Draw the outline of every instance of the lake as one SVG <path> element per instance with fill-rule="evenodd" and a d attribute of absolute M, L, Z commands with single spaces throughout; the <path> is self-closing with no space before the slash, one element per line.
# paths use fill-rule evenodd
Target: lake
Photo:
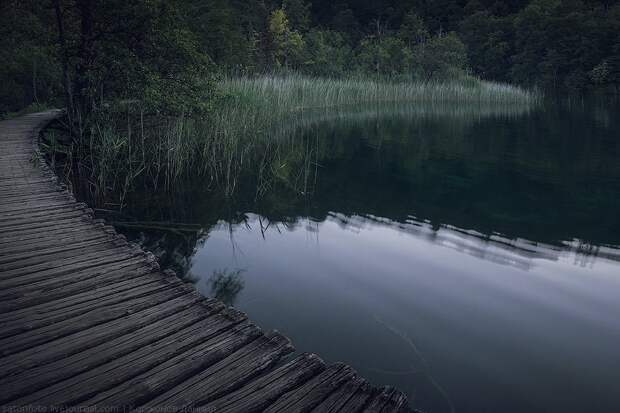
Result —
<path fill-rule="evenodd" d="M 620 404 L 620 106 L 615 102 L 576 100 L 545 103 L 536 108 L 459 106 L 425 107 L 390 106 L 310 113 L 272 134 L 279 142 L 277 159 L 268 165 L 272 178 L 257 180 L 263 168 L 241 173 L 234 197 L 227 197 L 200 181 L 155 197 L 131 193 L 124 219 L 184 223 L 175 230 L 126 231 L 131 237 L 143 243 L 205 295 L 217 297 L 243 311 L 263 329 L 276 329 L 292 339 L 298 351 L 314 351 L 329 362 L 344 361 L 375 384 L 392 384 L 407 394 L 413 406 L 428 412 L 611 412 Z"/>

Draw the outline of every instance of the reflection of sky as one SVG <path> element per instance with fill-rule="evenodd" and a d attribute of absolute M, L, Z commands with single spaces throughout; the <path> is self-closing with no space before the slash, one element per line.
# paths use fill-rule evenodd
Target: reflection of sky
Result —
<path fill-rule="evenodd" d="M 376 382 L 393 384 L 405 390 L 429 384 L 429 373 L 459 405 L 496 412 L 491 406 L 514 406 L 514 410 L 546 411 L 552 405 L 554 410 L 575 411 L 592 407 L 592 400 L 604 407 L 620 402 L 617 376 L 620 366 L 617 349 L 620 344 L 620 263 L 601 256 L 583 266 L 584 258 L 572 245 L 565 248 L 501 239 L 500 235 L 490 242 L 483 242 L 479 235 L 445 227 L 433 232 L 429 224 L 414 221 L 402 225 L 378 218 L 347 217 L 332 213 L 325 222 L 302 222 L 290 227 L 272 224 L 264 234 L 256 217 L 250 214 L 248 224 L 213 227 L 204 246 L 195 254 L 192 271 L 205 295 L 209 293 L 204 280 L 216 269 L 244 269 L 244 286 L 235 304 L 264 328 L 276 328 L 292 338 L 299 350 L 317 352 L 330 361 L 345 361 Z M 438 391 L 421 404 L 446 407 Z M 410 338 L 428 362 L 428 370 L 406 339 Z M 604 255 L 618 258 L 618 251 L 609 247 Z M 580 388 L 579 393 L 557 392 L 568 388 Z M 490 394 L 483 405 L 479 405 L 481 393 Z M 419 374 L 396 374 L 414 370 Z"/>

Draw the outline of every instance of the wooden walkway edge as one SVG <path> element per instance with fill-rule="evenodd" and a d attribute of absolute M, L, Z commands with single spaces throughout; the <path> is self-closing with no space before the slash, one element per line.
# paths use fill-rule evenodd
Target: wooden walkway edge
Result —
<path fill-rule="evenodd" d="M 293 348 L 289 340 L 277 332 L 265 333 L 247 319 L 246 315 L 212 299 L 205 298 L 172 274 L 160 270 L 153 255 L 130 244 L 111 227 L 93 218 L 92 211 L 84 204 L 79 203 L 48 167 L 38 150 L 38 135 L 41 128 L 58 115 L 58 111 L 49 111 L 0 122 L 0 403 L 5 411 L 45 413 L 55 411 L 120 412 L 133 411 L 173 412 L 187 410 L 203 412 L 411 412 L 404 394 L 389 387 L 375 388 L 344 364 L 327 365 L 313 353 L 290 358 Z"/>

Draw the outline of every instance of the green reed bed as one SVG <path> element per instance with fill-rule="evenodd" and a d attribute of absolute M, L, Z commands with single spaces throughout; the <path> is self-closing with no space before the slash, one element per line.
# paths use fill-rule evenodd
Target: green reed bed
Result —
<path fill-rule="evenodd" d="M 98 206 L 122 208 L 126 197 L 138 184 L 156 190 L 173 189 L 180 180 L 198 179 L 207 187 L 219 187 L 229 196 L 235 192 L 244 173 L 256 176 L 257 193 L 267 191 L 277 180 L 298 189 L 302 180 L 304 189 L 307 185 L 308 174 L 301 172 L 294 176 L 291 171 L 310 167 L 313 153 L 303 141 L 295 139 L 295 131 L 322 118 L 343 112 L 352 107 L 387 107 L 391 103 L 406 103 L 414 107 L 434 107 L 447 104 L 487 107 L 526 108 L 536 105 L 540 98 L 537 94 L 517 87 L 465 77 L 457 82 L 421 82 L 381 81 L 365 79 L 318 79 L 295 75 L 225 78 L 218 85 L 218 102 L 210 113 L 201 117 L 180 116 L 174 117 L 148 114 L 135 102 L 109 107 L 98 112 L 90 125 L 88 142 L 79 142 L 73 150 L 72 180 L 84 195 Z"/>
<path fill-rule="evenodd" d="M 265 76 L 253 78 L 244 77 L 224 80 L 220 85 L 221 91 L 236 97 L 238 103 L 256 106 L 270 105 L 270 109 L 290 111 L 311 108 L 386 102 L 462 102 L 516 104 L 530 104 L 539 99 L 539 94 L 515 86 L 485 81 L 466 76 L 457 81 L 427 82 L 382 81 L 367 79 L 319 79 L 296 75 L 286 76 Z"/>

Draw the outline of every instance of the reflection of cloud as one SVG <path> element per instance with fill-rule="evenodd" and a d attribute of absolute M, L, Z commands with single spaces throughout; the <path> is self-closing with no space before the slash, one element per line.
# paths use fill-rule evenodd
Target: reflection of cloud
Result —
<path fill-rule="evenodd" d="M 244 287 L 244 282 L 241 275 L 245 270 L 233 270 L 229 271 L 224 269 L 222 270 L 215 270 L 211 276 L 206 281 L 206 282 L 210 289 L 210 295 L 215 298 L 230 306 L 232 306 L 238 295 Z"/>

